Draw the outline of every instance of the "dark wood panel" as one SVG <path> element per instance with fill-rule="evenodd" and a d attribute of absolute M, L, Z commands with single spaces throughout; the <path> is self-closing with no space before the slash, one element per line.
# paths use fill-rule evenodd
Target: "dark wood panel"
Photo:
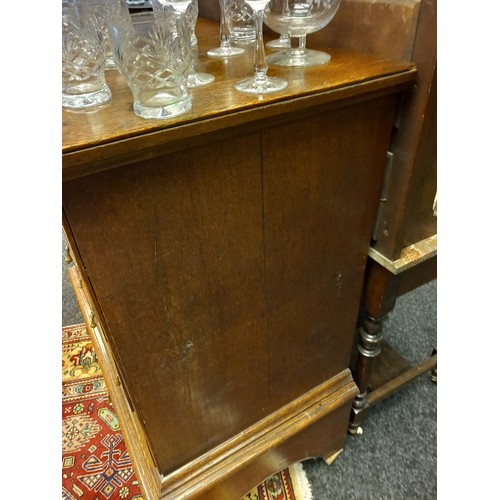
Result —
<path fill-rule="evenodd" d="M 263 282 L 263 262 L 261 182 L 258 136 L 203 147 L 194 155 L 178 154 L 153 162 L 95 176 L 83 183 L 69 183 L 64 186 L 63 203 L 92 285 L 101 305 L 134 405 L 144 418 L 162 473 L 189 460 L 247 426 L 270 409 L 267 401 L 268 359 Z"/>
<path fill-rule="evenodd" d="M 300 392 L 306 390 L 306 384 L 319 384 L 327 374 L 334 374 L 348 363 L 357 314 L 367 249 L 385 161 L 394 101 L 392 97 L 387 99 L 319 115 L 313 119 L 294 122 L 267 131 L 263 139 L 265 228 L 268 311 L 270 330 L 277 332 L 273 351 L 280 354 L 282 361 L 272 366 L 272 383 L 283 383 Z M 308 377 L 294 368 L 298 364 L 307 365 Z"/>
<path fill-rule="evenodd" d="M 156 458 L 164 474 L 180 466 L 339 372 L 348 363 L 374 209 L 379 191 L 394 102 L 394 97 L 318 115 L 315 119 L 293 121 L 281 128 L 267 128 L 262 134 L 262 161 L 265 167 L 262 173 L 258 133 L 137 165 L 64 184 L 63 204 L 91 284 L 100 303 L 134 407 L 143 416 Z"/>
<path fill-rule="evenodd" d="M 411 245 L 437 233 L 437 217 L 433 212 L 434 199 L 437 193 L 437 69 L 433 76 L 423 124 L 415 161 L 418 168 L 415 169 L 414 178 L 408 196 L 408 205 L 406 213 L 406 219 L 403 225 L 404 231 L 403 247 Z"/>
<path fill-rule="evenodd" d="M 401 296 L 433 280 L 437 279 L 437 255 L 427 260 L 408 270 L 401 273 L 398 289 L 398 296 Z"/>

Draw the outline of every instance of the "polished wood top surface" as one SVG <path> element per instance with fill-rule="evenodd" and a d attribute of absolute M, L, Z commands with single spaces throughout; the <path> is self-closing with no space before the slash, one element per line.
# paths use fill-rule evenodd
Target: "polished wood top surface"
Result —
<path fill-rule="evenodd" d="M 297 110 L 400 85 L 407 85 L 415 79 L 416 69 L 412 63 L 392 61 L 372 55 L 355 53 L 341 49 L 324 49 L 332 55 L 330 62 L 322 66 L 307 68 L 287 68 L 270 66 L 268 74 L 285 78 L 289 83 L 285 90 L 263 96 L 254 96 L 240 93 L 234 89 L 235 82 L 253 73 L 253 45 L 249 46 L 244 56 L 225 60 L 207 57 L 206 51 L 219 45 L 219 23 L 199 17 L 196 30 L 198 38 L 199 56 L 197 71 L 210 73 L 215 76 L 215 81 L 210 85 L 189 90 L 192 96 L 192 108 L 188 113 L 172 119 L 162 120 L 145 120 L 135 115 L 132 108 L 132 95 L 124 79 L 117 70 L 107 70 L 106 78 L 112 92 L 112 101 L 94 110 L 76 111 L 62 109 L 62 122 L 63 180 L 87 174 L 89 164 L 103 162 L 134 151 L 138 148 L 147 149 L 167 142 L 184 140 L 198 135 L 271 117 Z M 141 146 L 129 139 L 141 138 Z M 106 168 L 94 166 L 93 171 Z"/>

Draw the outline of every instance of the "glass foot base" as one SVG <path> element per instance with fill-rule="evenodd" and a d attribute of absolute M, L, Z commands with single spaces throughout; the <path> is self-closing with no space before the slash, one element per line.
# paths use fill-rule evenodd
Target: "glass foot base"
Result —
<path fill-rule="evenodd" d="M 136 115 L 146 119 L 166 119 L 175 117 L 183 114 L 189 111 L 192 106 L 192 102 L 190 96 L 186 96 L 178 101 L 161 105 L 160 102 L 157 106 L 145 105 L 137 101 L 134 102 L 133 108 Z M 161 101 L 161 97 L 157 100 Z"/>
<path fill-rule="evenodd" d="M 274 53 L 268 56 L 266 60 L 270 64 L 279 66 L 296 67 L 306 67 L 322 65 L 330 61 L 331 57 L 330 54 L 323 52 L 310 49 L 291 49 Z"/>
<path fill-rule="evenodd" d="M 62 105 L 64 108 L 75 109 L 83 109 L 91 107 L 99 106 L 111 100 L 111 91 L 107 85 L 98 91 L 82 94 L 62 94 Z"/>
<path fill-rule="evenodd" d="M 207 51 L 207 55 L 211 57 L 216 57 L 227 58 L 232 57 L 239 56 L 245 53 L 245 49 L 238 47 L 229 46 L 225 47 L 221 47 L 213 49 Z"/>
<path fill-rule="evenodd" d="M 251 77 L 240 81 L 235 84 L 235 89 L 243 93 L 256 94 L 266 94 L 280 91 L 286 88 L 288 84 L 286 80 L 274 77 L 267 77 L 258 79 L 254 77 Z"/>
<path fill-rule="evenodd" d="M 291 41 L 290 37 L 286 37 L 282 36 L 284 37 L 280 37 L 277 39 L 273 40 L 266 43 L 266 47 L 269 48 L 290 48 L 291 46 Z"/>
<path fill-rule="evenodd" d="M 194 88 L 207 85 L 213 82 L 216 78 L 212 75 L 207 73 L 195 73 L 189 75 L 187 79 L 187 84 L 188 88 Z"/>

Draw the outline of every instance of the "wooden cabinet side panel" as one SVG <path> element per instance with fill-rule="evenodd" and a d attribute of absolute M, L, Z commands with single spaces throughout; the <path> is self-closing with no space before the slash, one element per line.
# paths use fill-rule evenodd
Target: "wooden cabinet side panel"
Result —
<path fill-rule="evenodd" d="M 266 253 L 266 289 L 269 330 L 273 332 L 271 351 L 276 359 L 270 366 L 270 386 L 273 394 L 278 393 L 280 384 L 293 387 L 300 393 L 321 382 L 325 374 L 338 372 L 348 365 L 361 293 L 361 288 L 375 210 L 378 200 L 393 116 L 394 96 L 319 115 L 267 130 L 263 136 L 264 218 Z"/>
<path fill-rule="evenodd" d="M 261 179 L 258 136 L 254 135 L 168 156 L 141 164 L 111 171 L 66 184 L 63 189 L 63 204 L 91 284 L 103 313 L 108 332 L 135 408 L 142 417 L 161 471 L 164 475 L 254 422 L 264 410 L 254 405 L 254 394 L 267 394 L 265 315 L 263 283 Z M 252 380 L 250 387 L 242 384 Z"/>
<path fill-rule="evenodd" d="M 195 459 L 348 367 L 365 263 L 393 117 L 395 96 L 391 95 L 249 134 L 63 183 L 63 206 L 81 258 L 82 267 L 101 309 L 103 323 L 134 408 L 144 425 L 161 474 L 166 475 Z"/>

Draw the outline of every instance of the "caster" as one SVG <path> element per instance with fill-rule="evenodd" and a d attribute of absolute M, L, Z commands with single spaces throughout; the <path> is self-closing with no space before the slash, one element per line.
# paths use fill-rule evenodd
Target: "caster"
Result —
<path fill-rule="evenodd" d="M 356 436 L 360 436 L 363 434 L 363 430 L 361 426 L 359 426 L 353 427 L 349 426 L 348 430 L 351 435 Z"/>

